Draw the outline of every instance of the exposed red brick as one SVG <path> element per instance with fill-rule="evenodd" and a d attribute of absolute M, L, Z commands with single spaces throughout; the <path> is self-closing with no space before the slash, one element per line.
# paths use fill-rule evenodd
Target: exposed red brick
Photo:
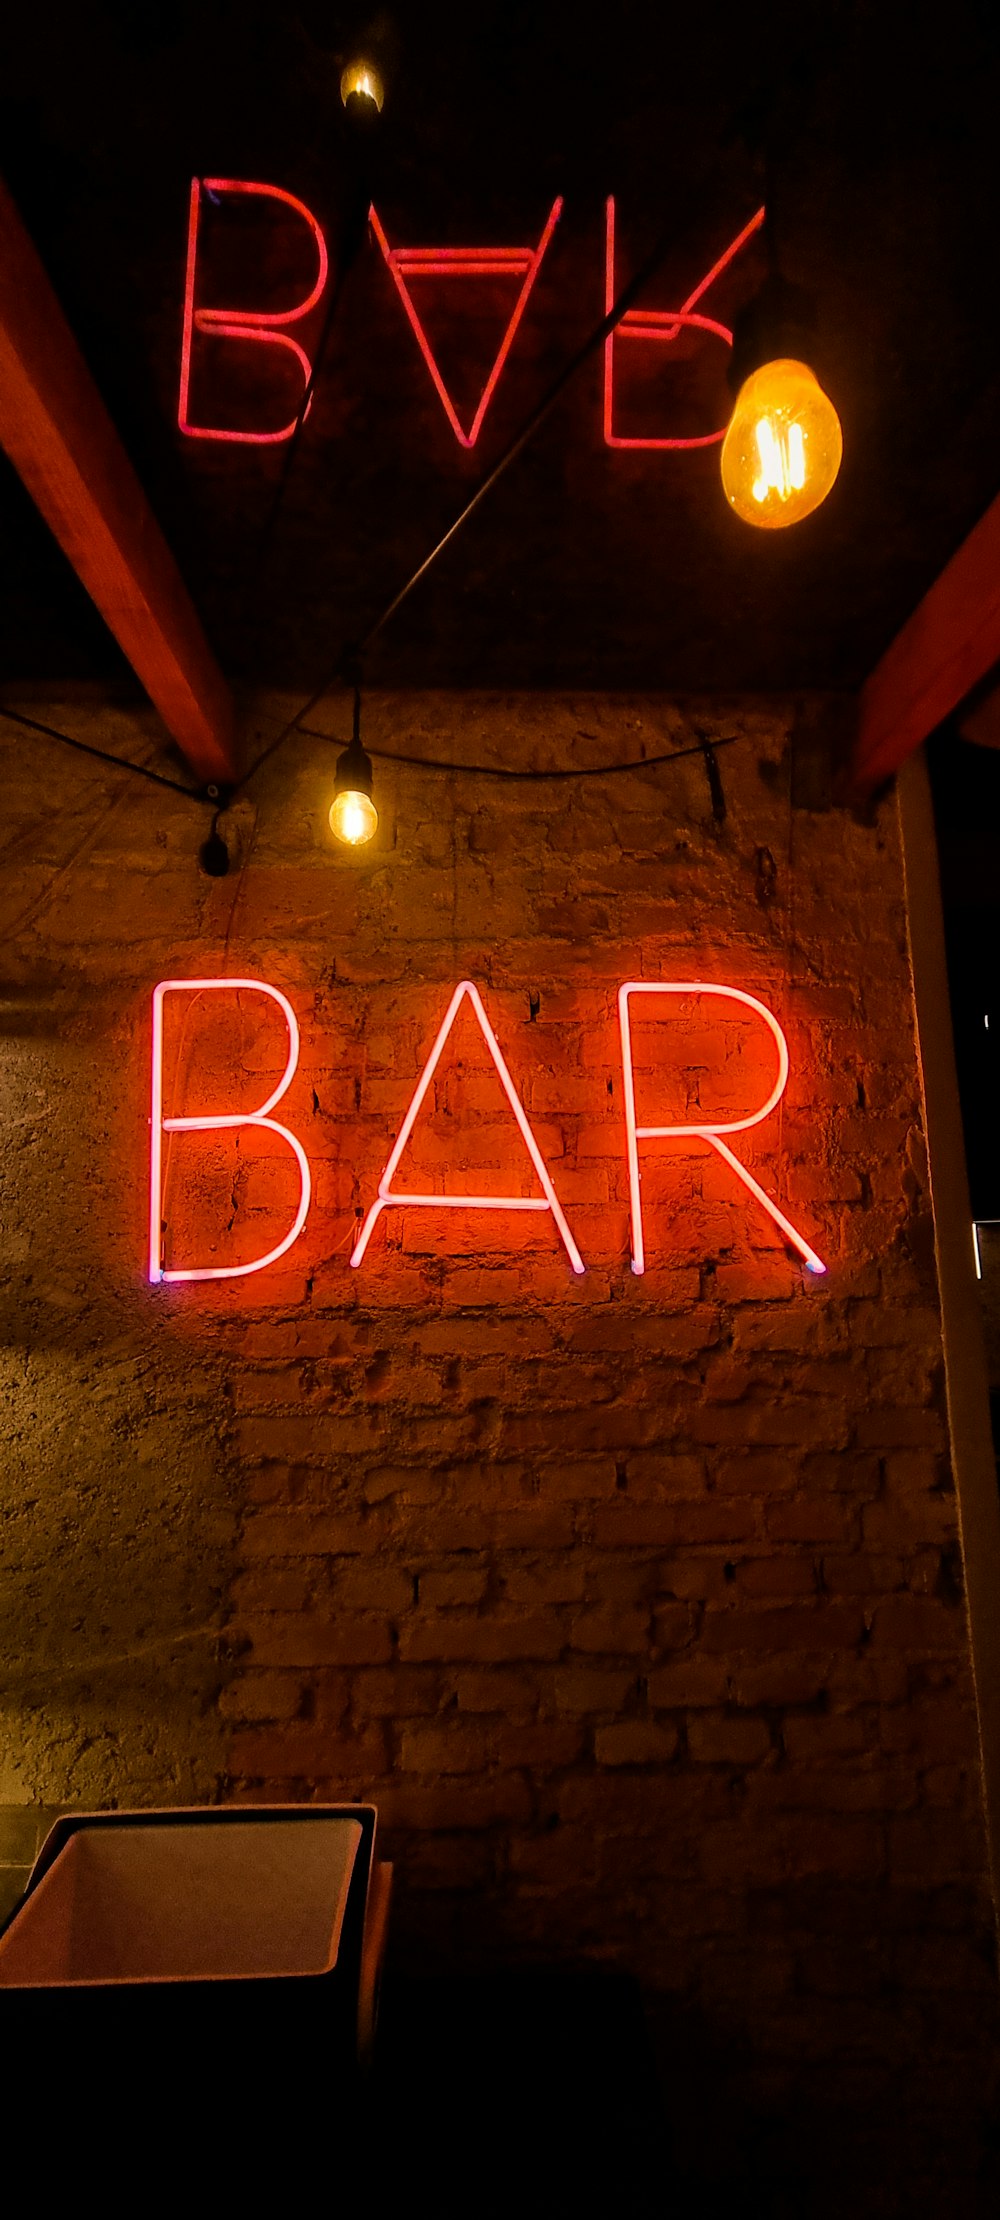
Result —
<path fill-rule="evenodd" d="M 449 1674 L 447 1684 L 450 1692 L 454 1694 L 460 1712 L 502 1713 L 506 1718 L 518 1714 L 531 1715 L 537 1706 L 539 1694 L 537 1678 L 525 1671 L 519 1673 L 499 1667 L 481 1671 L 473 1669 L 454 1671 Z"/>
<path fill-rule="evenodd" d="M 402 1630 L 400 1637 L 400 1655 L 409 1662 L 426 1661 L 483 1663 L 556 1658 L 566 1642 L 563 1630 L 554 1617 L 536 1614 L 474 1616 L 455 1612 L 431 1617 L 420 1616 Z"/>
<path fill-rule="evenodd" d="M 392 770 L 396 841 L 371 863 L 303 849 L 306 819 L 276 817 L 231 920 L 232 889 L 192 880 L 190 823 L 171 829 L 155 906 L 106 900 L 116 840 L 148 845 L 144 795 L 124 799 L 13 960 L 33 966 L 46 945 L 87 984 L 59 1053 L 97 1049 L 117 1081 L 78 1103 L 96 1254 L 129 1256 L 99 1333 L 136 1378 L 116 1417 L 121 1534 L 152 1532 L 164 1566 L 162 1634 L 176 1632 L 179 1548 L 196 1661 L 177 1708 L 171 1651 L 164 1718 L 123 1743 L 142 1794 L 213 1782 L 215 1758 L 249 1801 L 373 1793 L 397 1868 L 396 1947 L 429 1963 L 465 1965 L 480 1946 L 511 1957 L 596 1955 L 682 1996 L 692 2024 L 769 2089 L 801 2059 L 822 2081 L 827 2114 L 901 2057 L 895 2088 L 942 2090 L 941 2058 L 986 2058 L 980 1981 L 984 1855 L 972 1682 L 960 1586 L 896 816 L 789 808 L 792 708 L 770 702 L 697 717 L 736 742 L 719 758 L 731 811 L 719 838 L 700 762 L 677 765 L 664 818 L 660 775 L 621 776 L 605 789 L 492 784 L 441 812 L 417 773 Z M 137 1325 L 142 1212 L 122 1175 L 143 1136 L 150 979 L 215 964 L 231 922 L 230 960 L 286 985 L 302 1021 L 302 1065 L 283 1113 L 310 1150 L 316 1197 L 295 1266 L 230 1285 L 165 1290 Z M 811 1283 L 728 1169 L 696 1141 L 644 1151 L 648 1271 L 631 1274 L 616 994 L 622 978 L 689 976 L 691 965 L 762 995 L 787 1027 L 792 1063 L 781 1115 L 733 1144 L 828 1259 L 828 1278 Z M 361 1273 L 346 1258 L 456 977 L 477 977 L 589 1266 L 577 1281 L 547 1219 L 404 1210 L 385 1215 Z M 670 703 L 546 699 L 392 703 L 459 760 L 546 763 L 596 749 L 689 729 Z M 453 1182 L 509 1177 L 521 1144 L 471 1035 L 443 1066 L 407 1160 Z M 681 1063 L 636 1033 L 640 1095 L 746 1105 L 757 1050 L 691 1011 Z M 186 1083 L 261 1101 L 280 1033 L 247 1023 L 237 1054 L 199 1032 Z M 292 1192 L 289 1162 L 244 1138 L 261 1230 Z M 232 1660 L 215 1719 L 204 1702 L 218 1624 Z M 761 908 L 752 858 L 759 847 L 778 859 L 775 904 Z M 164 1398 L 162 1445 L 147 1408 L 153 1351 Z M 97 1320 L 91 1259 L 81 1334 Z"/>
<path fill-rule="evenodd" d="M 819 1605 L 811 1611 L 792 1606 L 782 1609 L 762 1608 L 756 1611 L 739 1607 L 729 1611 L 708 1607 L 701 1638 L 706 1651 L 733 1653 L 750 1651 L 771 1655 L 785 1651 L 805 1651 L 827 1649 L 853 1650 L 863 1636 L 864 1622 L 861 1610 L 843 1605 Z"/>
<path fill-rule="evenodd" d="M 771 1749 L 771 1737 L 765 1722 L 755 1718 L 705 1711 L 694 1715 L 688 1724 L 688 1746 L 694 1759 L 701 1762 L 751 1765 L 765 1757 Z"/>
<path fill-rule="evenodd" d="M 220 1708 L 226 1717 L 239 1722 L 272 1722 L 294 1719 L 301 1711 L 305 1690 L 303 1675 L 290 1672 L 253 1671 L 243 1674 L 226 1688 L 220 1696 Z"/>
<path fill-rule="evenodd" d="M 392 1633 L 384 1621 L 338 1613 L 333 1619 L 297 1615 L 258 1619 L 251 1631 L 251 1646 L 256 1662 L 269 1665 L 352 1664 L 382 1664 L 392 1653 Z"/>
<path fill-rule="evenodd" d="M 287 1780 L 315 1777 L 325 1779 L 335 1774 L 347 1781 L 383 1771 L 387 1751 L 381 1730 L 372 1728 L 352 1737 L 289 1727 L 283 1733 L 242 1731 L 234 1734 L 232 1741 L 233 1769 L 237 1774 Z"/>
<path fill-rule="evenodd" d="M 626 1720 L 614 1725 L 598 1726 L 595 1736 L 595 1754 L 598 1764 L 611 1767 L 667 1763 L 674 1756 L 678 1743 L 677 1731 L 671 1727 L 640 1720 Z"/>

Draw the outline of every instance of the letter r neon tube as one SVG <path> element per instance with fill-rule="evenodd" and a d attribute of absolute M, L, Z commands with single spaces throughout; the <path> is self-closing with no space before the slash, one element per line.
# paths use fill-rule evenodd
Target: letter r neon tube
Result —
<path fill-rule="evenodd" d="M 743 990 L 701 982 L 655 983 L 640 981 L 622 984 L 618 998 L 622 1045 L 623 1080 L 630 1201 L 632 1271 L 640 1277 L 645 1270 L 639 1141 L 671 1137 L 701 1138 L 723 1158 L 815 1274 L 825 1274 L 827 1267 L 788 1218 L 723 1141 L 721 1134 L 749 1129 L 766 1119 L 784 1094 L 789 1072 L 789 1057 L 785 1034 L 771 1011 L 761 1001 Z M 712 1123 L 638 1126 L 636 1118 L 635 1087 L 631 1040 L 630 997 L 638 995 L 710 995 L 741 1003 L 761 1017 L 772 1034 L 778 1054 L 778 1074 L 768 1098 L 758 1110 L 741 1118 Z"/>
<path fill-rule="evenodd" d="M 281 991 L 263 981 L 245 978 L 195 978 L 161 981 L 154 989 L 152 1005 L 151 1155 L 148 1276 L 151 1283 L 245 1277 L 273 1263 L 291 1248 L 304 1227 L 311 1199 L 311 1176 L 306 1152 L 297 1138 L 269 1114 L 287 1091 L 296 1070 L 299 1052 L 299 1030 L 291 1004 Z M 249 1263 L 232 1267 L 166 1268 L 161 1259 L 163 1132 L 186 1131 L 236 1130 L 246 1126 L 266 1129 L 279 1135 L 293 1151 L 300 1173 L 300 1198 L 292 1228 L 281 1241 L 261 1257 Z M 163 1005 L 166 994 L 181 991 L 190 993 L 251 991 L 267 996 L 281 1008 L 288 1028 L 289 1046 L 287 1061 L 280 1081 L 257 1112 L 228 1115 L 163 1117 Z"/>

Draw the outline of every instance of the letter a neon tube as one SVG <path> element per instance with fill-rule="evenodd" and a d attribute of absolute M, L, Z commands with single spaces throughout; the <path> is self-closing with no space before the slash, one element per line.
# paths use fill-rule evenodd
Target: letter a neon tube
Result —
<path fill-rule="evenodd" d="M 246 1277 L 275 1262 L 291 1248 L 305 1224 L 311 1197 L 311 1175 L 304 1147 L 292 1133 L 269 1114 L 288 1090 L 298 1064 L 299 1030 L 292 1006 L 281 991 L 263 981 L 245 978 L 194 978 L 162 981 L 154 988 L 152 1010 L 151 1164 L 148 1275 L 151 1283 Z M 293 1225 L 284 1238 L 265 1254 L 250 1263 L 229 1267 L 167 1268 L 162 1264 L 161 1245 L 163 1162 L 162 1133 L 184 1131 L 237 1130 L 246 1126 L 265 1129 L 279 1135 L 288 1145 L 296 1159 L 300 1176 L 300 1198 Z M 278 1084 L 258 1111 L 233 1115 L 163 1117 L 163 1002 L 168 992 L 255 992 L 267 996 L 281 1008 L 288 1028 L 289 1048 L 285 1069 Z"/>
<path fill-rule="evenodd" d="M 361 1264 L 380 1214 L 389 1207 L 490 1210 L 551 1211 L 575 1273 L 582 1274 L 586 1268 L 572 1235 L 475 984 L 467 979 L 457 985 L 419 1080 L 396 1141 L 378 1185 L 377 1198 L 369 1210 L 349 1262 L 355 1269 Z M 543 1191 L 543 1197 L 419 1194 L 394 1192 L 392 1182 L 461 1004 L 467 997 L 471 1003 L 494 1065 Z"/>
<path fill-rule="evenodd" d="M 815 1274 L 825 1274 L 827 1267 L 772 1199 L 720 1137 L 724 1133 L 746 1130 L 765 1120 L 784 1094 L 789 1072 L 789 1058 L 786 1037 L 774 1014 L 758 999 L 742 990 L 700 982 L 656 983 L 642 981 L 623 983 L 618 996 L 622 1044 L 623 1077 L 630 1201 L 632 1271 L 640 1277 L 645 1270 L 639 1142 L 676 1136 L 701 1138 L 723 1158 Z M 762 1018 L 772 1035 L 778 1052 L 778 1075 L 765 1104 L 745 1117 L 709 1124 L 637 1125 L 629 1001 L 634 995 L 714 996 L 743 1004 Z"/>

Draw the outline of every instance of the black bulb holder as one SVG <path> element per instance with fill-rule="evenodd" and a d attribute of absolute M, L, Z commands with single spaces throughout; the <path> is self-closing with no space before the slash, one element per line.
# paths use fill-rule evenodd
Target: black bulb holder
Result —
<path fill-rule="evenodd" d="M 814 298 L 773 270 L 735 321 L 732 350 L 728 368 L 728 380 L 733 394 L 738 394 L 746 380 L 765 363 L 785 358 L 812 363 L 818 322 Z"/>
<path fill-rule="evenodd" d="M 229 850 L 222 836 L 218 831 L 216 819 L 208 836 L 199 850 L 199 862 L 202 869 L 209 877 L 218 878 L 227 876 L 231 867 L 231 858 Z"/>
<path fill-rule="evenodd" d="M 360 667 L 357 651 L 353 648 L 346 651 L 344 662 L 344 674 L 353 688 L 353 716 L 351 741 L 338 759 L 335 778 L 335 797 L 343 793 L 362 793 L 371 801 L 373 793 L 373 767 L 369 756 L 363 746 L 360 738 L 361 712 Z"/>
<path fill-rule="evenodd" d="M 335 778 L 335 796 L 345 793 L 361 793 L 371 799 L 373 792 L 373 764 L 356 733 L 338 759 Z"/>
<path fill-rule="evenodd" d="M 348 128 L 357 139 L 365 141 L 378 129 L 380 118 L 380 110 L 377 101 L 369 94 L 354 90 L 349 93 L 343 105 Z"/>

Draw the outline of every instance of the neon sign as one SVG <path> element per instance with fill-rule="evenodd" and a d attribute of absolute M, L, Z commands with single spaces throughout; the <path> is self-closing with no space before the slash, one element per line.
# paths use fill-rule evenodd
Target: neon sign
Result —
<path fill-rule="evenodd" d="M 256 445 L 284 442 L 294 434 L 297 418 L 276 429 L 233 429 L 191 421 L 191 390 L 195 339 L 256 343 L 292 353 L 307 389 L 313 369 L 305 349 L 286 329 L 318 308 L 328 281 L 329 259 L 322 227 L 305 203 L 280 187 L 231 179 L 193 179 L 191 187 L 177 424 L 184 436 Z M 535 247 L 457 246 L 393 247 L 374 205 L 368 212 L 371 228 L 455 438 L 464 449 L 475 446 L 564 206 L 557 196 Z M 313 288 L 293 307 L 271 312 L 198 305 L 197 296 L 202 191 L 217 203 L 236 194 L 283 204 L 306 224 L 316 245 L 319 266 Z M 411 289 L 415 280 L 443 280 L 449 284 L 462 277 L 521 282 L 494 361 L 470 421 L 464 425 L 447 386 Z M 762 227 L 765 212 L 761 207 L 730 242 L 678 309 L 630 309 L 605 344 L 603 416 L 604 441 L 611 449 L 687 451 L 721 442 L 726 428 L 692 436 L 626 436 L 614 430 L 615 349 L 622 342 L 670 345 L 687 329 L 732 346 L 731 328 L 704 312 L 705 296 Z M 612 197 L 606 203 L 605 266 L 605 308 L 609 311 L 615 298 L 615 203 Z"/>
<path fill-rule="evenodd" d="M 784 1094 L 790 1070 L 786 1038 L 772 1012 L 757 998 L 741 990 L 698 982 L 656 983 L 639 981 L 622 984 L 618 999 L 621 1034 L 630 1199 L 632 1271 L 641 1277 L 645 1270 L 645 1258 L 638 1142 L 656 1139 L 692 1137 L 705 1141 L 722 1157 L 770 1216 L 813 1273 L 824 1274 L 827 1267 L 721 1138 L 721 1133 L 744 1131 L 764 1121 Z M 778 1075 L 764 1105 L 744 1117 L 708 1123 L 637 1126 L 629 999 L 637 995 L 716 996 L 745 1005 L 757 1013 L 770 1030 L 778 1050 Z"/>
<path fill-rule="evenodd" d="M 515 337 L 563 206 L 562 197 L 556 198 L 537 248 L 391 248 L 373 205 L 370 211 L 370 222 L 396 286 L 446 414 L 459 444 L 469 448 L 475 445 L 484 418 Z M 442 377 L 407 281 L 420 277 L 519 277 L 523 280 L 501 344 L 467 433 L 463 428 Z"/>
<path fill-rule="evenodd" d="M 624 437 L 613 433 L 614 372 L 614 349 L 620 339 L 665 344 L 674 342 L 683 328 L 694 328 L 713 334 L 731 349 L 734 337 L 729 327 L 696 311 L 696 305 L 764 223 L 765 213 L 763 206 L 730 244 L 677 311 L 635 309 L 627 311 L 605 342 L 604 385 L 604 438 L 608 447 L 680 451 L 714 445 L 724 440 L 727 425 L 709 434 L 683 438 L 657 437 Z M 610 315 L 615 299 L 615 202 L 610 196 L 606 204 L 605 313 Z"/>
<path fill-rule="evenodd" d="M 312 376 L 312 365 L 302 346 L 283 328 L 306 317 L 319 304 L 328 278 L 328 256 L 323 230 L 306 205 L 291 193 L 269 185 L 234 179 L 192 179 L 189 216 L 178 416 L 179 429 L 188 437 L 246 444 L 271 444 L 288 440 L 296 429 L 296 417 L 278 430 L 242 430 L 195 424 L 189 419 L 193 344 L 196 333 L 219 340 L 255 343 L 289 351 L 302 371 L 304 392 Z M 313 234 L 318 254 L 318 272 L 312 291 L 295 306 L 276 312 L 196 306 L 196 282 L 202 184 L 213 199 L 225 194 L 258 197 L 282 202 L 302 218 Z"/>
<path fill-rule="evenodd" d="M 586 1269 L 563 1213 L 535 1139 L 475 984 L 463 980 L 456 988 L 416 1088 L 402 1126 L 378 1186 L 377 1200 L 370 1208 L 350 1259 L 351 1267 L 360 1267 L 378 1217 L 389 1206 L 490 1210 L 551 1211 L 575 1273 L 582 1274 Z M 391 1184 L 459 1010 L 466 997 L 474 1011 L 495 1068 L 544 1193 L 542 1197 L 418 1194 L 393 1192 Z"/>
<path fill-rule="evenodd" d="M 305 1224 L 311 1198 L 311 1178 L 308 1160 L 301 1142 L 270 1114 L 290 1086 L 299 1059 L 299 1027 L 290 1003 L 280 990 L 258 979 L 201 979 L 160 981 L 153 994 L 152 1047 L 150 1217 L 149 1228 L 149 1280 L 153 1283 L 246 1277 L 275 1262 L 293 1246 Z M 300 1199 L 292 1226 L 283 1239 L 256 1260 L 242 1265 L 222 1267 L 167 1268 L 163 1262 L 162 1225 L 163 1189 L 163 1133 L 236 1130 L 247 1127 L 272 1131 L 288 1144 L 296 1159 L 300 1176 Z M 282 1009 L 288 1029 L 289 1045 L 286 1065 L 280 1081 L 257 1112 L 203 1116 L 163 1116 L 163 1007 L 165 995 L 176 992 L 192 993 L 251 992 L 268 996 Z"/>
<path fill-rule="evenodd" d="M 311 1198 L 311 1176 L 305 1149 L 293 1133 L 270 1115 L 291 1086 L 299 1056 L 299 1029 L 290 1002 L 278 988 L 255 978 L 166 979 L 154 988 L 152 1014 L 151 1158 L 149 1220 L 149 1279 L 153 1283 L 241 1278 L 275 1263 L 293 1247 L 305 1225 Z M 789 1054 L 784 1032 L 768 1005 L 741 989 L 700 981 L 654 983 L 640 980 L 623 983 L 618 993 L 630 1214 L 632 1271 L 641 1276 L 646 1269 L 639 1144 L 684 1138 L 703 1141 L 720 1156 L 812 1274 L 823 1275 L 828 1267 L 722 1137 L 762 1125 L 781 1101 L 789 1076 Z M 362 1267 L 377 1221 L 388 1208 L 548 1213 L 553 1219 L 574 1274 L 584 1274 L 584 1264 L 477 987 L 465 979 L 456 986 L 422 1070 L 349 1260 L 353 1269 Z M 244 1128 L 268 1130 L 291 1149 L 299 1169 L 300 1195 L 293 1223 L 281 1240 L 252 1262 L 229 1266 L 166 1266 L 164 1255 L 164 1133 L 237 1131 Z M 777 1074 L 765 1100 L 742 1116 L 651 1124 L 638 1122 L 631 1003 L 640 997 L 707 997 L 743 1007 L 764 1023 L 777 1052 Z M 473 1013 L 542 1194 L 438 1194 L 396 1189 L 394 1179 L 459 1013 L 466 1001 Z M 251 993 L 269 997 L 284 1014 L 289 1050 L 281 1079 L 257 1111 L 203 1115 L 163 1115 L 163 1037 L 165 996 L 178 993 L 190 995 Z"/>

